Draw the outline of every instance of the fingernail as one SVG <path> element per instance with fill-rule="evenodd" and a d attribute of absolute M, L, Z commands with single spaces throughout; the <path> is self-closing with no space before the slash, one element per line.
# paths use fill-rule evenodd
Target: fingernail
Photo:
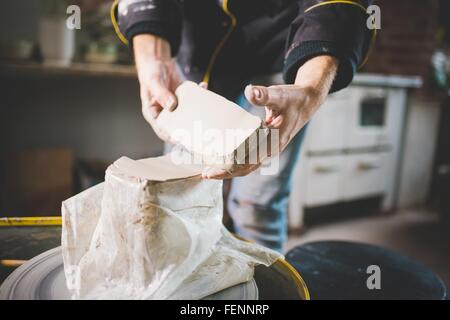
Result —
<path fill-rule="evenodd" d="M 256 99 L 260 99 L 261 97 L 261 93 L 259 89 L 255 88 L 253 88 L 253 93 Z"/>
<path fill-rule="evenodd" d="M 175 108 L 175 101 L 173 97 L 170 97 L 166 100 L 164 108 L 170 110 L 168 111 L 173 111 Z"/>

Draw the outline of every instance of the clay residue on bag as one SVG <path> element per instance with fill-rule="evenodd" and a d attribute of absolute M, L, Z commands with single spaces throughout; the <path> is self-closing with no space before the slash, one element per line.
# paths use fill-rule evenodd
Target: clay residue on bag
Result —
<path fill-rule="evenodd" d="M 246 243 L 235 238 L 222 226 L 222 182 L 217 180 L 203 180 L 197 177 L 201 170 L 198 166 L 178 166 L 170 162 L 170 156 L 135 161 L 127 158 L 121 158 L 108 168 L 104 183 L 83 192 L 63 202 L 63 222 L 62 245 L 67 285 L 74 299 L 198 299 L 251 279 L 255 264 L 271 265 L 281 255 L 256 244 Z"/>

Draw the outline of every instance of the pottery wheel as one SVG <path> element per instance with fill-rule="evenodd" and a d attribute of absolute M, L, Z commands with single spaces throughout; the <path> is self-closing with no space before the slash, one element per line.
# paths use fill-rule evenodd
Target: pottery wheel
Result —
<path fill-rule="evenodd" d="M 15 270 L 4 282 L 0 288 L 0 300 L 65 300 L 70 299 L 70 295 L 66 286 L 61 247 L 57 247 L 41 254 L 30 260 Z M 258 300 L 258 291 L 255 280 L 253 279 L 245 283 L 234 286 L 204 298 L 206 300 Z"/>

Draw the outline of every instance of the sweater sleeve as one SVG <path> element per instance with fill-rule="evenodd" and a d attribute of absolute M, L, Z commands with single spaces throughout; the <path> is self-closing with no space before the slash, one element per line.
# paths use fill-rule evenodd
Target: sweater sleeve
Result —
<path fill-rule="evenodd" d="M 182 16 L 182 7 L 179 0 L 116 0 L 111 9 L 111 18 L 116 32 L 119 38 L 125 43 L 131 46 L 133 37 L 139 34 L 150 34 L 161 37 L 167 40 L 171 46 L 172 56 L 175 56 L 178 52 L 181 40 Z"/>
<path fill-rule="evenodd" d="M 346 1 L 328 1 L 304 0 L 299 2 L 299 14 L 290 27 L 284 64 L 283 75 L 286 83 L 293 83 L 298 69 L 308 60 L 318 55 L 330 55 L 339 59 L 339 65 L 336 77 L 330 92 L 335 92 L 349 85 L 356 71 L 365 61 L 376 30 L 370 30 L 367 26 L 367 20 L 369 16 L 366 11 L 368 6 L 372 4 L 372 0 Z"/>

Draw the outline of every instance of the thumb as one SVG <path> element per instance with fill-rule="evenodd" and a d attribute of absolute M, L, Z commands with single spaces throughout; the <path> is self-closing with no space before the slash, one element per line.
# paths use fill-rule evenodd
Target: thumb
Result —
<path fill-rule="evenodd" d="M 160 81 L 156 80 L 151 83 L 151 87 L 150 88 L 151 94 L 161 107 L 168 110 L 168 111 L 172 111 L 176 108 L 177 104 L 177 99 L 175 95 Z"/>
<path fill-rule="evenodd" d="M 283 105 L 285 101 L 283 100 L 286 96 L 284 89 L 278 86 L 273 86 L 269 87 L 248 85 L 245 90 L 245 95 L 249 102 L 257 106 L 265 106 L 271 109 L 277 109 Z"/>

